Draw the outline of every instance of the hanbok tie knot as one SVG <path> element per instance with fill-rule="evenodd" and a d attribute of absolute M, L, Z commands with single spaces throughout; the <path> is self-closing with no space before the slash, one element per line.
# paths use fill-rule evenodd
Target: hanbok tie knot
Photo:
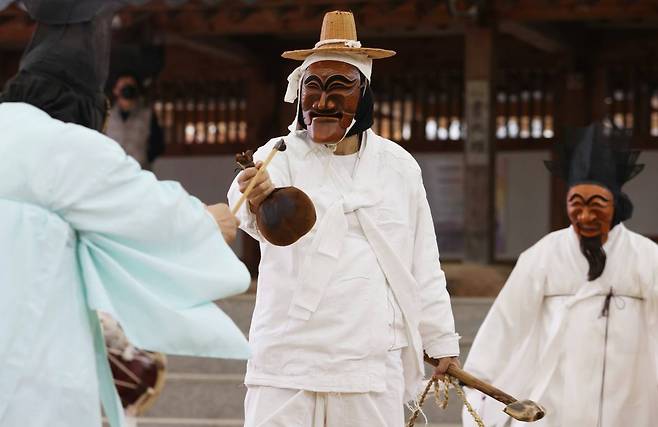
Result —
<path fill-rule="evenodd" d="M 339 256 L 348 231 L 348 222 L 345 215 L 376 205 L 379 197 L 376 193 L 359 189 L 343 194 L 342 198 L 330 206 L 318 222 L 318 226 L 307 253 L 302 263 L 298 277 L 297 287 L 294 293 L 289 311 L 289 316 L 307 321 L 317 309 L 326 288 L 335 271 Z"/>

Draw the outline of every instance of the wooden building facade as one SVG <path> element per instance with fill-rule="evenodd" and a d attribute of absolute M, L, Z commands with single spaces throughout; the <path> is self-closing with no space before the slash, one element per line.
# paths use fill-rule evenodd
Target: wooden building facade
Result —
<path fill-rule="evenodd" d="M 547 176 L 540 160 L 551 156 L 550 148 L 560 137 L 565 126 L 579 126 L 603 119 L 634 131 L 634 145 L 646 151 L 649 176 L 631 191 L 640 215 L 637 231 L 658 237 L 658 221 L 652 220 L 658 207 L 658 192 L 650 184 L 658 178 L 658 65 L 658 2 L 651 0 L 309 0 L 192 0 L 188 1 L 153 1 L 123 10 L 115 20 L 116 45 L 157 46 L 164 54 L 164 66 L 149 86 L 148 97 L 164 129 L 167 145 L 165 162 L 222 159 L 221 166 L 230 169 L 231 154 L 259 146 L 272 137 L 283 134 L 294 116 L 294 106 L 282 102 L 287 74 L 298 64 L 279 58 L 282 51 L 310 47 L 317 41 L 323 15 L 327 10 L 343 9 L 355 12 L 359 37 L 364 44 L 398 51 L 394 58 L 375 62 L 372 85 L 376 98 L 374 130 L 411 151 L 432 174 L 425 177 L 435 216 L 441 250 L 453 258 L 485 263 L 511 260 L 544 233 L 565 226 L 563 185 Z M 21 50 L 29 40 L 33 24 L 16 6 L 0 11 L 0 83 L 16 72 Z M 241 255 L 253 266 L 257 261 L 257 247 L 245 238 Z M 222 199 L 226 189 L 217 184 L 216 199 Z M 514 240 L 513 248 L 501 249 L 506 240 Z"/>

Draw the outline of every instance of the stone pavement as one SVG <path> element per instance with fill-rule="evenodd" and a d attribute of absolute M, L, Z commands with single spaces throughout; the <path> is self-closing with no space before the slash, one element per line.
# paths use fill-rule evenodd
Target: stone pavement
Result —
<path fill-rule="evenodd" d="M 192 419 L 158 418 L 148 417 L 150 418 L 144 418 L 139 421 L 139 426 L 152 427 L 206 427 L 243 427 L 243 420 L 213 419 L 202 420 Z M 424 422 L 417 423 L 417 427 L 462 427 L 462 424 L 452 423 L 432 423 L 424 424 Z M 375 427 L 373 426 L 362 426 L 365 427 Z"/>
<path fill-rule="evenodd" d="M 245 387 L 242 383 L 246 362 L 238 361 L 169 356 L 167 383 L 162 394 L 148 414 L 140 419 L 139 426 L 158 427 L 194 427 L 198 426 L 227 427 L 242 426 Z M 453 298 L 453 308 L 457 330 L 462 335 L 461 348 L 463 361 L 471 345 L 474 335 L 492 303 L 491 298 Z M 456 427 L 460 420 L 461 405 L 456 395 L 451 393 L 449 406 L 445 411 L 438 408 L 430 398 L 424 408 L 431 427 Z M 222 309 L 247 333 L 254 304 L 254 295 L 248 294 L 228 299 L 219 303 Z M 419 427 L 425 425 L 422 418 L 416 423 Z"/>

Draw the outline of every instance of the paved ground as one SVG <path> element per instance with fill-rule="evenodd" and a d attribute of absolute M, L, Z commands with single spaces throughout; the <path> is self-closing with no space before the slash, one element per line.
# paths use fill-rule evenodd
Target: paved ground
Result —
<path fill-rule="evenodd" d="M 155 418 L 144 418 L 139 421 L 139 426 L 158 427 L 197 427 L 201 426 L 206 427 L 243 427 L 243 420 L 211 419 L 204 420 L 190 419 Z M 461 424 L 449 423 L 443 423 L 439 424 L 433 423 L 426 424 L 422 423 L 417 423 L 417 427 L 461 427 Z M 375 427 L 373 426 L 362 426 L 365 427 Z"/>
<path fill-rule="evenodd" d="M 243 426 L 243 403 L 245 388 L 242 383 L 245 367 L 245 362 L 200 358 L 178 357 L 169 357 L 167 384 L 162 395 L 147 416 L 140 419 L 139 426 L 158 427 L 193 427 L 202 426 L 225 427 Z M 463 357 L 467 354 L 472 340 L 492 301 L 488 298 L 453 298 L 453 308 L 457 329 L 462 336 L 461 346 Z M 458 399 L 453 393 L 447 410 L 440 410 L 431 400 L 426 403 L 425 411 L 430 422 L 429 427 L 455 427 L 459 424 L 461 407 L 457 405 Z M 254 295 L 243 295 L 220 302 L 220 307 L 247 333 L 254 302 Z M 416 426 L 424 426 L 424 420 L 420 419 Z"/>

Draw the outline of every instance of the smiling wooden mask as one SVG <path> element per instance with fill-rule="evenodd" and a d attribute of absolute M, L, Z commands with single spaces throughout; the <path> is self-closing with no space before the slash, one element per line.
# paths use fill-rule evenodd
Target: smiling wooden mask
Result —
<path fill-rule="evenodd" d="M 571 223 L 579 237 L 590 238 L 600 236 L 603 244 L 606 240 L 609 232 L 611 228 L 614 214 L 614 198 L 612 193 L 605 187 L 591 183 L 583 183 L 572 186 L 567 195 L 567 213 Z"/>

